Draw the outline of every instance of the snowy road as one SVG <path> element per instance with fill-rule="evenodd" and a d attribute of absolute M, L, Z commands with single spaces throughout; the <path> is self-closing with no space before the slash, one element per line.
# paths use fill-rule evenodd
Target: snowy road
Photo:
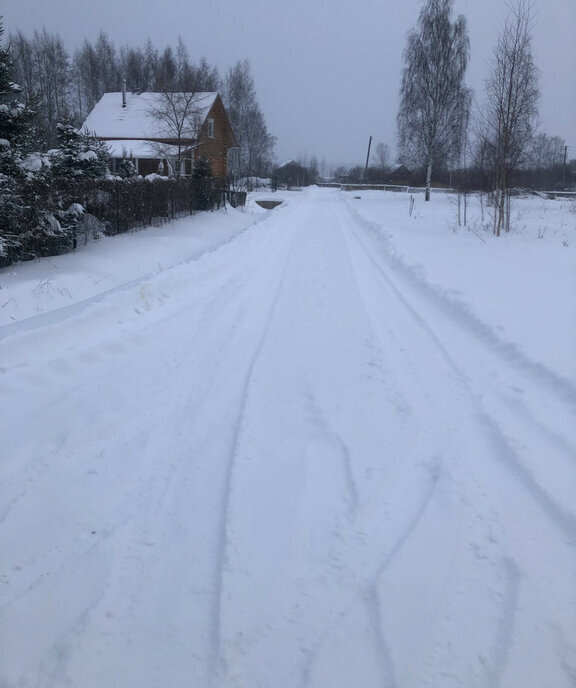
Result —
<path fill-rule="evenodd" d="M 400 263 L 338 192 L 315 190 L 294 199 L 218 249 L 64 311 L 0 330 L 2 473 L 0 500 L 0 683 L 1 687 L 153 688 L 450 688 L 573 688 L 576 683 L 576 390 L 571 382 L 528 358 L 464 310 L 453 308 Z"/>

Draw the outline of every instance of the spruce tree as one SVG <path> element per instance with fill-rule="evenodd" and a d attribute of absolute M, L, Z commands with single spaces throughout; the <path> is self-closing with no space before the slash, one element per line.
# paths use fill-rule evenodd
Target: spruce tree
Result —
<path fill-rule="evenodd" d="M 23 155 L 27 152 L 33 136 L 32 110 L 20 101 L 21 88 L 12 81 L 13 67 L 9 54 L 2 46 L 3 27 L 0 20 L 0 266 L 5 265 L 20 257 L 23 249 L 22 237 L 26 224 L 27 207 L 22 195 L 23 187 L 26 177 L 26 171 L 22 165 Z"/>
<path fill-rule="evenodd" d="M 53 171 L 56 176 L 68 178 L 72 181 L 82 178 L 98 178 L 106 175 L 107 169 L 107 161 L 109 156 L 106 145 L 94 136 L 86 132 L 79 132 L 70 119 L 60 122 L 57 126 L 58 148 L 52 152 L 51 157 Z"/>

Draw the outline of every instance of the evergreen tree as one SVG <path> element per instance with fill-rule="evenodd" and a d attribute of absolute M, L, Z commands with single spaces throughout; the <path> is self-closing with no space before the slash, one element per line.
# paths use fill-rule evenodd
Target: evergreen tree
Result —
<path fill-rule="evenodd" d="M 28 152 L 33 136 L 32 120 L 34 112 L 20 100 L 21 88 L 12 81 L 13 67 L 10 56 L 1 44 L 3 33 L 3 27 L 0 21 L 0 265 L 8 264 L 22 253 L 22 235 L 25 225 L 27 207 L 22 193 L 22 186 L 26 179 L 27 172 L 22 163 L 24 154 Z"/>
<path fill-rule="evenodd" d="M 201 157 L 195 161 L 193 173 L 193 180 L 204 180 L 212 177 L 211 165 L 209 158 Z"/>
<path fill-rule="evenodd" d="M 129 157 L 129 153 L 125 152 L 119 164 L 118 169 L 118 174 L 121 178 L 126 179 L 133 178 L 137 176 L 136 164 L 133 158 Z"/>
<path fill-rule="evenodd" d="M 49 163 L 48 168 L 44 167 L 29 180 L 30 188 L 29 196 L 35 199 L 28 204 L 28 228 L 26 236 L 26 249 L 36 256 L 56 255 L 75 249 L 78 224 L 84 212 L 81 203 L 93 179 L 107 174 L 107 148 L 103 143 L 87 133 L 78 131 L 70 119 L 57 124 L 58 148 L 49 152 L 47 156 Z M 37 159 L 39 154 L 35 154 L 32 159 Z"/>
<path fill-rule="evenodd" d="M 107 163 L 109 156 L 106 145 L 94 136 L 86 132 L 79 132 L 71 120 L 67 119 L 57 125 L 59 147 L 51 153 L 51 161 L 54 174 L 59 177 L 76 178 L 98 178 L 106 175 L 107 169 Z"/>

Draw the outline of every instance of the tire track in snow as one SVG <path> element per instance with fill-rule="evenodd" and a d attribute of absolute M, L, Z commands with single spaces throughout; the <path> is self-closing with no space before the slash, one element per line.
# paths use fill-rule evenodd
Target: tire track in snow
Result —
<path fill-rule="evenodd" d="M 395 688 L 399 687 L 394 661 L 387 638 L 388 632 L 385 621 L 386 616 L 379 593 L 379 587 L 388 570 L 392 566 L 407 543 L 417 531 L 424 518 L 436 491 L 440 477 L 442 460 L 435 456 L 426 467 L 428 473 L 424 490 L 407 521 L 387 553 L 377 566 L 372 579 L 361 583 L 357 593 L 358 602 L 364 606 L 367 619 L 378 651 L 376 655 L 382 679 L 382 685 L 388 688 Z M 355 482 L 349 453 L 342 440 L 329 426 L 319 407 L 309 395 L 308 397 L 315 423 L 319 426 L 326 438 L 339 448 L 342 458 L 344 474 L 350 496 L 350 506 L 349 517 L 352 522 L 358 514 L 360 503 L 358 488 Z M 328 625 L 314 646 L 306 651 L 300 679 L 301 688 L 305 688 L 309 685 L 314 667 L 322 647 L 329 638 L 335 627 L 347 614 L 346 610 L 341 613 L 340 617 Z M 367 315 L 367 322 L 372 322 L 371 314 L 363 297 L 354 266 L 351 260 L 348 249 L 347 257 L 351 276 L 356 282 L 356 291 Z M 337 215 L 334 224 L 341 232 L 343 245 L 348 246 L 341 224 L 341 218 Z M 380 339 L 373 328 L 374 337 Z"/>
<path fill-rule="evenodd" d="M 551 370 L 543 364 L 532 360 L 514 344 L 502 340 L 489 326 L 470 311 L 466 304 L 450 299 L 442 292 L 423 280 L 413 268 L 391 249 L 381 227 L 364 219 L 353 206 L 346 203 L 346 207 L 352 219 L 352 223 L 370 233 L 383 245 L 386 252 L 386 259 L 394 270 L 401 274 L 402 278 L 432 302 L 451 318 L 455 320 L 498 356 L 507 364 L 516 368 L 538 381 L 561 400 L 576 409 L 576 384 Z M 357 240 L 367 255 L 380 272 L 381 268 L 358 235 L 354 232 Z"/>
<path fill-rule="evenodd" d="M 519 601 L 520 585 L 520 571 L 515 561 L 507 558 L 502 564 L 502 573 L 504 581 L 504 588 L 500 605 L 501 614 L 497 624 L 497 629 L 492 651 L 492 656 L 487 660 L 486 673 L 483 683 L 484 688 L 501 688 L 513 638 Z"/>
<path fill-rule="evenodd" d="M 105 529 L 97 538 L 86 538 L 87 543 L 85 547 L 67 558 L 61 560 L 57 567 L 52 570 L 45 572 L 39 574 L 28 583 L 25 588 L 12 597 L 0 603 L 0 614 L 17 602 L 36 590 L 40 586 L 52 583 L 54 578 L 58 577 L 62 574 L 72 571 L 77 565 L 88 557 L 104 543 L 108 540 L 129 521 L 131 517 L 125 517 L 118 523 Z"/>
<path fill-rule="evenodd" d="M 239 410 L 230 445 L 229 456 L 223 483 L 223 501 L 220 512 L 220 518 L 217 530 L 216 558 L 214 575 L 215 581 L 214 605 L 212 611 L 212 618 L 210 672 L 212 685 L 217 688 L 222 672 L 227 669 L 223 664 L 224 660 L 221 649 L 224 584 L 227 552 L 231 541 L 229 529 L 229 515 L 237 453 L 243 427 L 243 419 L 248 402 L 251 383 L 255 368 L 263 350 L 274 317 L 279 296 L 284 284 L 297 231 L 292 229 L 289 245 L 283 256 L 283 264 L 264 325 L 247 369 L 242 386 Z"/>
<path fill-rule="evenodd" d="M 207 267 L 201 265 L 221 251 L 230 253 L 233 249 L 232 243 L 249 242 L 253 236 L 244 230 L 240 234 L 177 265 L 128 282 L 77 304 L 50 312 L 4 328 L 6 341 L 0 341 L 0 349 L 7 367 L 2 371 L 5 377 L 16 376 L 17 384 L 11 383 L 5 391 L 12 396 L 22 393 L 22 389 L 33 388 L 41 391 L 61 388 L 64 381 L 67 388 L 56 397 L 52 396 L 41 404 L 36 403 L 34 420 L 75 392 L 82 389 L 87 382 L 84 378 L 89 368 L 116 354 L 122 355 L 148 339 L 147 335 L 160 325 L 166 325 L 169 320 L 178 320 L 185 315 L 191 342 L 214 321 L 214 313 L 221 313 L 232 296 L 237 292 L 239 283 L 252 271 L 232 263 L 232 275 L 225 274 L 225 280 L 206 302 L 200 303 L 200 310 L 191 323 L 188 316 L 189 304 L 186 295 L 190 287 L 190 267 L 200 268 L 200 282 L 206 282 Z M 170 306 L 162 303 L 136 313 L 132 306 L 144 286 L 151 291 L 172 293 L 164 298 Z M 18 436 L 15 446 L 6 448 L 3 471 L 10 477 L 6 464 L 18 463 L 15 458 L 26 451 L 22 438 Z M 26 473 L 26 489 L 49 467 L 50 463 L 44 451 L 44 459 L 40 465 L 36 456 L 34 463 Z M 65 435 L 45 444 L 51 458 L 58 457 L 66 439 Z M 180 358 L 170 362 L 162 361 L 166 380 L 179 375 Z M 8 492 L 17 496 L 6 508 L 0 503 L 0 521 L 4 519 L 24 491 L 18 486 Z M 20 360 L 31 346 L 34 351 L 34 365 L 28 370 L 28 362 Z M 40 332 L 44 342 L 40 355 L 36 352 Z M 117 319 L 121 328 L 110 328 L 109 322 Z M 266 239 L 264 251 L 272 239 L 262 234 Z M 81 336 L 89 327 L 90 337 Z M 22 474 L 22 467 L 18 465 L 18 475 Z M 251 225 L 248 229 L 263 221 L 259 220 Z M 57 346 L 50 346 L 55 339 Z M 24 436 L 25 426 L 20 430 Z"/>
<path fill-rule="evenodd" d="M 556 526 L 570 544 L 576 544 L 576 516 L 557 503 L 554 499 L 536 479 L 522 461 L 499 425 L 484 408 L 467 377 L 455 361 L 426 320 L 408 300 L 368 249 L 353 228 L 352 234 L 365 259 L 374 267 L 381 280 L 395 296 L 397 300 L 411 316 L 415 322 L 435 346 L 467 396 L 485 436 L 489 438 L 501 462 L 524 488 L 526 492 Z M 561 386 L 552 389 L 563 389 L 569 402 L 573 401 L 571 391 Z M 352 218 L 350 226 L 363 226 L 349 212 Z M 551 372 L 548 381 L 557 379 Z"/>
<path fill-rule="evenodd" d="M 544 425 L 542 421 L 536 417 L 535 413 L 529 409 L 526 403 L 519 399 L 510 400 L 506 398 L 505 401 L 513 413 L 528 427 L 536 429 L 541 436 L 544 436 L 547 442 L 565 456 L 567 461 L 571 463 L 576 467 L 576 449 L 568 440 L 557 432 Z"/>
<path fill-rule="evenodd" d="M 395 542 L 381 562 L 372 581 L 368 586 L 365 593 L 365 598 L 367 609 L 375 635 L 378 640 L 384 672 L 387 677 L 386 688 L 397 688 L 398 684 L 394 662 L 387 640 L 387 636 L 391 631 L 385 625 L 386 613 L 381 602 L 379 587 L 388 569 L 394 562 L 405 545 L 418 528 L 425 515 L 437 489 L 441 474 L 442 465 L 440 457 L 435 457 L 428 466 L 428 479 L 419 504 L 411 519 L 398 536 Z"/>
<path fill-rule="evenodd" d="M 425 664 L 419 685 L 433 687 L 444 685 L 449 678 L 449 685 L 472 685 L 478 688 L 504 688 L 507 684 L 503 683 L 508 669 L 510 657 L 514 647 L 521 603 L 520 599 L 522 574 L 515 560 L 501 552 L 480 577 L 475 569 L 470 569 L 467 578 L 460 584 L 465 587 L 470 586 L 474 595 L 482 594 L 483 589 L 488 592 L 480 614 L 471 618 L 470 611 L 463 603 L 464 599 L 461 595 L 456 608 L 444 614 Z M 456 673 L 452 667 L 452 663 L 459 650 L 467 664 Z M 454 633 L 466 639 L 467 648 L 455 646 Z M 526 685 L 522 680 L 517 685 Z M 454 616 L 458 619 L 455 625 Z"/>
<path fill-rule="evenodd" d="M 277 242 L 278 238 L 282 239 L 282 236 L 275 238 L 269 234 L 268 238 L 262 235 L 254 241 L 247 236 L 246 240 L 253 249 L 256 242 L 256 258 L 252 249 L 248 254 L 249 261 L 243 260 L 231 264 L 235 278 L 224 281 L 219 278 L 216 282 L 217 291 L 215 297 L 213 288 L 208 290 L 209 301 L 205 303 L 194 294 L 194 283 L 190 289 L 190 276 L 182 275 L 180 270 L 176 276 L 179 285 L 189 286 L 184 296 L 177 295 L 175 312 L 168 313 L 169 318 L 182 319 L 189 314 L 185 312 L 182 304 L 191 293 L 194 299 L 194 309 L 190 312 L 195 316 L 191 326 L 189 318 L 185 319 L 186 335 L 183 340 L 185 345 L 194 344 L 198 333 L 206 328 L 210 328 L 215 314 L 217 322 L 212 328 L 217 328 L 217 337 L 212 337 L 210 344 L 216 339 L 216 346 L 203 363 L 204 368 L 203 373 L 200 377 L 200 385 L 189 391 L 190 402 L 188 409 L 190 416 L 194 417 L 194 411 L 203 405 L 217 371 L 220 356 L 226 354 L 225 350 L 229 346 L 228 341 L 237 329 L 241 329 L 244 312 L 234 313 L 238 308 L 232 309 L 234 318 L 228 317 L 223 317 L 223 311 L 230 315 L 230 309 L 227 302 L 237 292 L 244 282 L 251 280 L 261 266 L 266 264 L 267 260 L 274 260 L 274 256 L 278 253 L 278 243 L 281 251 L 285 241 Z M 108 538 L 90 538 L 88 543 L 80 542 L 80 552 L 73 551 L 71 555 L 62 559 L 54 548 L 48 552 L 50 556 L 48 561 L 47 556 L 39 557 L 38 565 L 34 568 L 45 567 L 47 560 L 50 565 L 50 576 L 34 579 L 30 574 L 24 586 L 31 580 L 30 586 L 23 591 L 22 597 L 39 587 L 43 582 L 62 578 L 62 574 L 67 574 L 75 570 L 76 566 L 100 544 Z M 38 365 L 39 371 L 39 380 L 38 384 L 49 390 L 54 387 L 59 390 L 61 382 L 76 379 L 74 374 L 77 369 L 82 371 L 84 360 L 84 351 L 67 352 L 61 363 L 60 359 L 50 360 L 50 373 L 47 377 L 45 366 Z M 190 351 L 190 346 L 186 352 L 186 346 L 180 345 L 179 349 L 173 352 L 171 346 L 164 346 L 157 352 L 162 363 L 158 368 L 157 378 L 161 378 L 164 372 L 166 380 L 163 384 L 169 392 L 174 383 L 171 378 L 181 379 L 184 366 L 182 362 Z M 158 477 L 163 478 L 166 470 L 161 475 L 145 473 L 144 477 L 150 480 L 149 488 L 146 492 L 153 501 L 158 500 L 158 512 L 168 488 L 173 487 L 172 483 L 182 478 L 182 471 L 176 472 L 176 464 L 170 470 L 166 485 L 159 485 Z M 164 311 L 142 318 L 133 316 L 130 325 L 138 329 L 138 333 L 142 333 L 149 328 L 153 328 L 166 321 L 166 313 Z M 130 564 L 127 576 L 123 575 L 116 575 L 114 583 L 128 583 L 123 589 L 130 590 L 138 580 L 137 575 L 141 575 L 142 571 L 136 571 Z M 88 615 L 83 611 L 81 615 L 83 620 L 82 624 L 74 626 L 76 630 L 69 633 L 70 640 L 76 642 L 80 640 L 81 630 L 86 628 L 90 622 L 91 609 Z M 155 505 L 147 498 L 144 503 L 139 505 L 137 509 L 139 520 L 143 517 L 148 522 L 154 524 L 153 516 L 150 512 L 150 507 Z M 112 318 L 115 301 L 113 297 L 109 297 L 108 302 L 102 305 L 101 310 L 112 311 Z M 114 538 L 116 530 L 121 529 L 125 522 L 120 522 L 117 518 L 115 527 L 111 529 L 109 537 Z M 59 450 L 50 451 L 50 460 L 58 459 Z M 90 342 L 90 350 L 97 348 L 99 344 L 99 335 L 95 342 Z M 74 327 L 75 323 L 73 319 L 69 319 L 61 325 Z M 211 265 L 214 273 L 212 260 L 209 266 L 205 266 L 201 272 L 203 276 Z M 165 274 L 157 276 L 153 281 L 163 281 Z M 56 564 L 52 564 L 52 553 L 53 549 L 56 556 Z M 27 480 L 30 476 L 29 472 L 25 471 L 22 479 Z M 185 425 L 185 413 L 180 413 L 181 419 Z M 115 438 L 108 436 L 106 442 L 112 442 Z M 169 359 L 164 358 L 163 353 L 171 354 Z M 233 256 L 232 252 L 228 252 L 227 261 Z M 138 418 L 134 418 L 137 430 L 138 426 Z M 45 461 L 39 466 L 43 469 L 47 462 Z M 33 460 L 37 462 L 39 456 L 35 455 Z M 225 270 L 224 278 L 231 271 Z M 64 671 L 64 667 L 59 663 L 60 670 Z M 134 336 L 131 327 L 129 335 Z M 66 654 L 58 652 L 64 658 Z M 207 293 L 205 288 L 201 294 Z M 22 585 L 17 592 L 23 590 Z M 58 385 L 52 385 L 56 380 Z M 154 389 L 160 389 L 157 384 Z M 89 545 L 84 551 L 85 544 Z M 139 466 L 137 471 L 143 470 Z M 227 329 L 222 328 L 224 323 Z M 106 315 L 99 312 L 100 316 Z M 182 364 L 182 369 L 177 368 Z M 49 470 L 54 470 L 52 465 Z M 163 455 L 159 451 L 158 456 Z M 206 617 L 206 623 L 210 618 Z M 103 533 L 104 529 L 98 531 Z M 147 602 L 143 601 L 145 607 Z M 126 297 L 125 293 L 121 296 Z M 99 604 L 98 600 L 95 607 Z M 133 513 L 128 520 L 132 518 Z M 43 590 L 38 593 L 42 594 Z"/>
<path fill-rule="evenodd" d="M 266 235 L 254 233 L 254 229 L 262 224 L 266 225 L 273 219 L 266 214 L 249 225 L 240 232 L 218 244 L 166 269 L 162 268 L 106 290 L 98 294 L 73 304 L 0 327 L 0 348 L 6 346 L 5 358 L 0 369 L 0 376 L 9 373 L 13 368 L 27 367 L 26 355 L 29 343 L 32 347 L 34 363 L 44 362 L 43 352 L 38 350 L 34 333 L 41 333 L 46 344 L 43 348 L 49 350 L 53 338 L 61 343 L 63 328 L 68 327 L 73 331 L 73 335 L 66 338 L 65 355 L 75 352 L 76 341 L 83 342 L 81 334 L 89 327 L 92 346 L 106 344 L 110 335 L 110 315 L 114 308 L 119 311 L 117 324 L 122 326 L 119 334 L 123 340 L 126 336 L 126 326 L 131 333 L 154 327 L 168 318 L 178 318 L 189 304 L 182 304 L 181 295 L 189 289 L 191 271 L 195 271 L 195 277 L 203 282 L 207 276 L 202 271 L 216 260 L 232 259 L 242 244 L 249 243 Z M 230 272 L 236 270 L 242 275 L 244 268 L 229 260 L 225 264 Z M 157 318 L 154 312 L 161 307 L 169 312 L 168 316 Z M 225 287 L 234 282 L 239 276 L 233 272 Z M 103 327 L 94 327 L 97 319 L 102 319 Z M 204 310 L 210 312 L 212 304 L 206 304 Z M 151 303 L 150 293 L 154 294 L 154 303 Z"/>
<path fill-rule="evenodd" d="M 326 419 L 329 415 L 307 390 L 311 387 L 305 374 L 303 390 L 298 392 L 308 409 L 305 427 L 312 426 L 305 454 L 311 446 L 313 457 L 321 457 L 322 468 L 312 470 L 308 475 L 310 493 L 298 492 L 300 521 L 305 533 L 324 534 L 318 548 L 311 550 L 310 572 L 302 573 L 296 591 L 289 585 L 290 576 L 278 571 L 280 577 L 279 586 L 287 591 L 286 603 L 275 609 L 270 621 L 251 632 L 238 622 L 229 624 L 225 606 L 220 610 L 224 623 L 220 633 L 221 648 L 215 653 L 229 662 L 218 666 L 222 685 L 241 685 L 241 676 L 248 677 L 257 667 L 256 662 L 272 665 L 274 654 L 269 655 L 265 649 L 282 652 L 282 638 L 287 659 L 282 675 L 286 685 L 309 685 L 325 640 L 329 641 L 334 630 L 339 635 L 343 630 L 337 628 L 345 618 L 337 610 L 350 608 L 356 614 L 360 612 L 365 623 L 363 633 L 369 640 L 369 651 L 364 650 L 376 676 L 381 676 L 378 685 L 388 679 L 377 657 L 378 641 L 368 620 L 363 597 L 365 582 L 372 574 L 379 552 L 367 553 L 365 540 L 352 542 L 356 534 L 353 523 L 360 506 L 359 490 L 354 479 L 350 453 L 343 435 Z M 243 463 L 238 462 L 232 469 L 231 486 L 227 494 L 232 493 L 231 514 L 235 514 L 250 484 L 243 473 Z M 288 309 L 277 308 L 283 319 L 294 313 L 299 316 L 302 311 L 294 306 L 303 298 L 308 302 L 306 295 L 311 287 L 321 286 L 322 280 L 314 271 L 313 277 L 305 281 L 306 290 L 295 298 L 279 299 Z M 238 568 L 224 568 L 223 598 L 227 601 L 226 590 L 233 590 L 237 570 L 242 571 L 242 562 L 249 561 L 248 566 L 259 559 L 247 559 L 241 551 Z M 320 226 L 332 227 L 333 219 L 324 212 L 315 220 Z M 318 492 L 319 485 L 326 485 L 327 502 L 320 508 L 313 507 L 323 500 Z M 247 604 L 245 609 L 247 626 L 251 629 L 254 612 Z M 237 546 L 233 522 L 227 552 Z M 297 260 L 303 256 L 299 252 L 290 263 L 301 268 L 309 262 Z M 299 216 L 298 223 L 307 233 L 312 231 L 313 223 L 306 224 Z M 259 354 L 273 354 L 264 341 Z M 317 331 L 306 323 L 302 328 L 307 334 Z M 244 446 L 241 428 L 236 445 Z M 339 244 L 337 254 L 347 260 L 345 253 Z M 283 329 L 272 326 L 272 338 Z M 237 635 L 229 633 L 228 625 L 236 627 Z M 301 317 L 310 321 L 310 314 L 306 310 Z M 252 528 L 247 537 L 258 539 Z M 312 389 L 318 384 L 312 374 Z M 363 571 L 367 559 L 369 571 Z M 321 252 L 323 242 L 316 242 Z M 348 278 L 338 286 L 348 285 Z M 252 483 L 257 474 L 251 471 Z M 311 248 L 308 239 L 305 248 Z M 364 582 L 358 586 L 358 577 Z M 348 558 L 360 555 L 357 560 Z M 242 612 L 235 617 L 242 619 Z M 269 673 L 262 667 L 262 674 Z M 324 483 L 322 470 L 326 472 Z"/>
<path fill-rule="evenodd" d="M 336 448 L 341 460 L 341 467 L 348 493 L 348 505 L 349 517 L 353 520 L 357 515 L 360 502 L 358 487 L 354 478 L 351 460 L 350 451 L 340 435 L 334 431 L 312 394 L 308 394 L 308 401 L 313 421 L 328 442 L 332 443 Z"/>
<path fill-rule="evenodd" d="M 43 573 L 27 583 L 24 589 L 0 605 L 0 609 L 21 599 L 40 585 L 47 583 L 61 574 L 69 571 L 95 548 L 111 537 L 128 522 L 134 519 L 136 510 L 113 524 L 98 528 L 101 535 L 97 538 L 90 537 L 81 551 L 61 560 L 56 568 L 50 567 L 51 551 L 58 552 L 62 543 L 60 543 L 42 556 L 42 566 L 49 569 L 49 573 Z M 54 465 L 61 463 L 66 437 L 61 437 L 53 447 L 48 442 L 46 455 L 41 460 L 28 467 L 19 477 L 19 481 L 26 485 L 17 491 L 0 516 L 0 526 L 9 519 L 13 511 L 26 499 L 33 488 L 54 469 Z M 82 361 L 82 353 L 76 352 L 65 357 L 66 366 L 59 366 L 59 376 L 65 378 L 73 378 L 74 370 L 86 368 Z M 159 503 L 164 499 L 168 490 L 168 485 L 159 492 L 158 488 L 159 482 L 158 475 L 154 475 L 153 484 L 147 488 Z M 204 329 L 216 304 L 211 301 L 202 311 L 197 330 Z M 40 384 L 48 389 L 55 385 L 55 377 L 42 367 Z M 195 390 L 198 397 L 197 402 L 201 404 L 215 375 L 214 371 L 206 378 L 205 390 Z M 163 481 L 168 484 L 175 476 L 177 465 L 171 465 L 169 476 Z M 72 394 L 84 385 L 83 381 L 66 390 L 66 395 Z M 165 375 L 167 380 L 177 372 L 173 363 Z M 234 327 L 239 326 L 242 319 L 238 316 L 233 322 Z M 55 402 L 51 400 L 45 404 L 46 408 L 56 406 Z M 219 294 L 218 298 L 225 298 L 230 291 L 226 288 L 223 294 Z M 146 501 L 146 509 L 150 510 L 151 502 Z M 160 512 L 159 506 L 153 510 Z M 14 491 L 9 489 L 7 493 Z"/>
<path fill-rule="evenodd" d="M 242 306 L 248 299 L 241 299 L 240 308 L 232 297 L 242 294 L 243 290 L 252 292 L 262 279 L 258 270 L 262 261 L 253 266 L 251 259 L 249 269 L 242 265 L 239 271 L 244 278 L 245 284 L 228 279 L 223 289 L 201 309 L 201 316 L 194 326 L 195 334 L 204 330 L 217 329 L 216 347 L 211 350 L 208 364 L 203 372 L 200 387 L 194 389 L 186 403 L 186 414 L 182 413 L 182 419 L 186 415 L 194 418 L 209 401 L 210 391 L 213 385 L 218 382 L 220 364 L 234 347 L 234 337 L 237 332 L 242 332 L 246 314 Z M 220 611 L 222 596 L 222 579 L 225 566 L 227 544 L 224 540 L 222 533 L 226 528 L 226 515 L 231 487 L 232 462 L 230 460 L 223 470 L 224 485 L 221 489 L 225 500 L 221 513 L 221 519 L 214 529 L 217 534 L 215 543 L 216 557 L 211 580 L 217 584 L 211 593 L 212 598 L 211 611 L 207 619 L 209 641 L 206 656 L 202 658 L 207 664 L 207 683 L 217 683 L 219 667 Z M 172 470 L 169 483 L 161 494 L 157 494 L 156 484 L 150 486 L 153 499 L 158 502 L 155 511 L 159 513 L 166 492 L 176 487 L 175 481 L 184 477 Z M 239 432 L 242 420 L 243 407 L 247 397 L 247 391 L 255 362 L 255 358 L 251 364 L 241 391 L 242 404 L 235 432 Z M 153 516 L 149 515 L 150 504 L 148 500 L 144 506 L 147 514 L 146 521 L 153 526 L 154 522 Z M 286 251 L 284 245 L 287 240 L 283 237 L 279 248 L 274 253 L 284 255 Z M 274 250 L 274 240 L 268 240 L 264 248 L 269 250 L 271 241 Z M 186 340 L 194 341 L 195 336 L 191 332 Z M 294 238 L 289 236 L 289 250 Z M 274 260 L 273 253 L 267 258 Z M 178 313 L 169 317 L 180 317 Z M 272 308 L 275 301 L 273 297 Z"/>
<path fill-rule="evenodd" d="M 374 276 L 378 275 L 382 286 L 389 289 L 417 325 L 430 339 L 448 366 L 458 386 L 464 393 L 474 413 L 472 417 L 490 444 L 495 458 L 501 462 L 514 480 L 531 502 L 535 503 L 562 537 L 560 543 L 573 545 L 576 541 L 576 519 L 573 513 L 559 503 L 543 486 L 526 466 L 499 424 L 487 412 L 481 400 L 473 389 L 472 384 L 427 322 L 395 283 L 358 235 L 360 228 L 352 221 L 350 248 L 358 246 L 360 255 L 369 261 L 375 269 Z M 502 591 L 498 596 L 496 613 L 490 622 L 492 638 L 486 637 L 483 642 L 486 649 L 483 658 L 479 657 L 475 678 L 483 688 L 500 688 L 508 667 L 516 633 L 520 588 L 520 568 L 510 556 L 504 556 L 504 563 L 499 564 Z M 381 624 L 381 636 L 384 648 L 383 656 L 393 677 L 395 670 L 394 664 L 386 645 L 385 625 Z M 557 446 L 563 443 L 563 439 L 546 433 L 547 439 Z M 435 686 L 444 679 L 444 674 L 434 672 L 435 677 L 430 684 Z M 381 622 L 381 615 L 373 613 L 374 623 Z M 518 664 L 518 648 L 514 653 L 514 663 Z M 372 309 L 363 298 L 369 316 Z M 444 659 L 446 667 L 450 658 L 449 653 Z M 453 626 L 451 633 L 458 632 L 458 626 Z M 371 271 L 368 265 L 363 270 L 367 274 Z M 369 599 L 378 602 L 373 593 Z M 569 445 L 564 444 L 561 449 L 569 449 Z M 563 400 L 570 405 L 570 398 Z M 342 225 L 342 233 L 348 235 Z"/>

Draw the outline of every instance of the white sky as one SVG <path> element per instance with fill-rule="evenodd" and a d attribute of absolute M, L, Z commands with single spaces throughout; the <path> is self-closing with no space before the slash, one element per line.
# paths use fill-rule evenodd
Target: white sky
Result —
<path fill-rule="evenodd" d="M 280 3 L 269 0 L 102 0 L 4 0 L 2 11 L 6 33 L 18 28 L 28 35 L 41 28 L 60 34 L 71 53 L 86 38 L 94 40 L 103 28 L 118 47 L 123 44 L 142 45 L 149 36 L 160 50 L 168 44 L 175 46 L 181 34 L 193 61 L 203 55 L 223 73 L 238 59 L 250 58 L 261 107 L 271 133 L 278 137 L 276 152 L 279 160 L 314 154 L 330 163 L 363 164 L 369 135 L 394 147 L 398 93 L 406 33 L 416 22 L 423 0 L 290 0 Z M 535 0 L 534 56 L 540 71 L 542 129 L 547 133 L 562 136 L 570 147 L 569 157 L 576 157 L 576 0 Z M 507 10 L 504 0 L 455 0 L 455 12 L 467 16 L 472 56 L 467 80 L 480 102 L 488 68 L 488 61 Z"/>

